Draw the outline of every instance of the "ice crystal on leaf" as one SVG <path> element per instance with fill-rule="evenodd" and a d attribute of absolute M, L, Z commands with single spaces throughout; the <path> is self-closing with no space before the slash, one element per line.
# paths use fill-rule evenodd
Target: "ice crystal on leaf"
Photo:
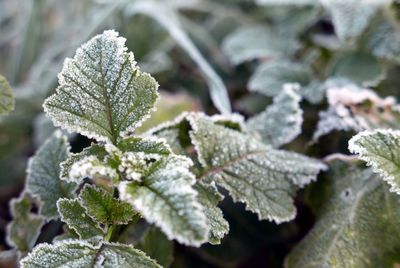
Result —
<path fill-rule="evenodd" d="M 14 109 L 15 104 L 14 95 L 12 90 L 6 79 L 1 74 L 0 76 L 0 115 L 8 114 L 10 112 Z"/>

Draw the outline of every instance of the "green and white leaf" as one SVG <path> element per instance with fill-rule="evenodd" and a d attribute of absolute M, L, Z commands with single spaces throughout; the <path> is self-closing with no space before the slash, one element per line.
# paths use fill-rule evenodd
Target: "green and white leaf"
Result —
<path fill-rule="evenodd" d="M 133 210 L 132 206 L 128 203 L 119 200 L 113 197 L 112 194 L 96 186 L 86 184 L 79 194 L 79 200 L 82 205 L 85 209 L 87 215 L 88 215 L 96 222 L 100 222 L 104 224 L 127 224 L 133 217 L 136 214 Z"/>
<path fill-rule="evenodd" d="M 400 63 L 400 31 L 395 27 L 391 24 L 385 22 L 374 29 L 370 35 L 368 41 L 368 46 L 371 51 L 373 55 L 379 58 Z"/>
<path fill-rule="evenodd" d="M 162 268 L 156 262 L 148 257 L 141 251 L 136 249 L 131 246 L 117 243 L 110 243 L 104 242 L 98 245 L 93 245 L 87 242 L 79 240 L 66 240 L 52 244 L 43 243 L 38 246 L 25 258 L 21 262 L 21 268 L 46 268 L 50 267 L 55 268 L 67 267 L 72 268 L 93 267 L 106 268 L 124 267 L 139 268 Z"/>
<path fill-rule="evenodd" d="M 209 229 L 203 208 L 196 198 L 197 194 L 192 186 L 195 182 L 195 176 L 189 171 L 192 161 L 186 157 L 174 155 L 170 155 L 155 162 L 150 166 L 149 170 L 140 183 L 126 181 L 119 184 L 120 198 L 132 204 L 136 210 L 140 212 L 147 221 L 156 225 L 166 234 L 169 239 L 175 239 L 179 242 L 187 245 L 198 246 L 207 240 Z"/>
<path fill-rule="evenodd" d="M 398 252 L 400 237 L 400 228 L 398 223 L 400 219 L 400 200 L 398 195 L 389 192 L 388 186 L 384 183 L 369 169 L 360 170 L 360 168 L 339 162 L 335 162 L 329 169 L 333 171 L 328 178 L 327 182 L 331 187 L 331 191 L 321 210 L 318 220 L 310 232 L 294 249 L 287 258 L 285 267 L 292 268 L 305 268 L 336 267 L 340 268 L 363 267 L 367 268 L 384 267 L 393 267 L 395 259 L 398 259 Z"/>
<path fill-rule="evenodd" d="M 41 146 L 33 157 L 29 160 L 27 172 L 26 189 L 29 192 L 40 201 L 39 208 L 39 213 L 49 220 L 58 218 L 59 216 L 56 205 L 57 200 L 62 197 L 73 197 L 77 184 L 60 180 L 60 164 L 67 159 L 69 152 L 69 145 L 67 139 L 60 131 L 55 131 L 51 137 L 47 139 L 45 143 Z"/>
<path fill-rule="evenodd" d="M 8 224 L 6 229 L 7 233 L 6 240 L 9 245 L 16 249 L 23 254 L 30 251 L 35 244 L 40 233 L 41 229 L 45 222 L 43 217 L 31 213 L 32 205 L 31 199 L 27 193 L 22 193 L 19 198 L 15 198 L 10 201 L 10 209 L 11 215 L 13 220 Z"/>
<path fill-rule="evenodd" d="M 247 127 L 250 132 L 255 133 L 260 136 L 263 142 L 271 145 L 274 147 L 280 147 L 280 146 L 290 142 L 301 133 L 301 126 L 303 121 L 302 112 L 300 105 L 301 98 L 296 91 L 298 90 L 295 85 L 285 84 L 281 93 L 274 98 L 273 104 L 267 107 L 266 110 L 254 116 L 247 121 Z"/>
<path fill-rule="evenodd" d="M 5 115 L 9 113 L 13 110 L 14 110 L 15 102 L 14 94 L 8 82 L 4 76 L 0 75 L 0 115 Z"/>
<path fill-rule="evenodd" d="M 155 137 L 148 137 L 144 138 L 140 137 L 129 137 L 120 141 L 117 146 L 121 151 L 126 152 L 144 152 L 142 153 L 153 155 L 153 154 L 166 156 L 172 153 L 171 149 L 164 139 L 160 139 Z"/>
<path fill-rule="evenodd" d="M 119 37 L 117 32 L 110 30 L 94 37 L 78 49 L 73 59 L 66 59 L 62 70 L 58 77 L 59 83 L 56 93 L 46 99 L 44 106 L 45 112 L 52 117 L 54 124 L 70 131 L 75 131 L 99 141 L 110 141 L 116 144 L 122 137 L 140 125 L 153 108 L 158 95 L 157 90 L 159 84 L 148 74 L 142 73 L 136 65 L 133 54 L 125 47 L 125 38 Z"/>
<path fill-rule="evenodd" d="M 172 264 L 173 260 L 174 246 L 173 241 L 169 240 L 159 229 L 155 227 L 150 227 L 146 232 L 140 245 L 142 250 L 159 264 L 163 267 L 168 268 Z"/>
<path fill-rule="evenodd" d="M 57 205 L 61 218 L 61 220 L 67 224 L 69 228 L 73 230 L 78 234 L 81 239 L 87 239 L 99 236 L 103 237 L 105 232 L 100 226 L 98 222 L 97 222 L 88 215 L 87 214 L 85 208 L 81 204 L 78 199 L 67 199 L 63 198 L 57 201 Z"/>
<path fill-rule="evenodd" d="M 349 148 L 350 152 L 358 154 L 360 159 L 366 162 L 368 166 L 372 166 L 374 171 L 382 176 L 383 180 L 390 184 L 391 188 L 390 191 L 400 194 L 400 131 L 388 129 L 379 129 L 372 131 L 366 131 L 359 133 L 349 141 Z"/>

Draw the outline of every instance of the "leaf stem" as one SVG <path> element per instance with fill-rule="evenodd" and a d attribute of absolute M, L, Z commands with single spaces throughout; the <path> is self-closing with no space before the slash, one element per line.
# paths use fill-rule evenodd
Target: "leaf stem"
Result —
<path fill-rule="evenodd" d="M 107 233 L 104 239 L 108 242 L 110 242 L 111 239 L 114 231 L 116 227 L 116 225 L 112 225 L 112 223 L 108 228 Z"/>

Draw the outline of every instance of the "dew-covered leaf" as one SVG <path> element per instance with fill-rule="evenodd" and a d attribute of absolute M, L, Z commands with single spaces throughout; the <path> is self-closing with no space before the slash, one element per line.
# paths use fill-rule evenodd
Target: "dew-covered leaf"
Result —
<path fill-rule="evenodd" d="M 400 194 L 400 131 L 388 129 L 379 129 L 372 131 L 366 131 L 359 133 L 349 141 L 349 150 L 353 153 L 358 154 L 360 159 L 366 162 L 368 166 L 372 166 L 373 170 L 377 173 L 381 175 L 384 180 L 391 185 L 391 191 Z"/>
<path fill-rule="evenodd" d="M 150 167 L 148 172 L 142 179 L 141 183 L 125 181 L 120 184 L 119 189 L 121 199 L 131 203 L 135 209 L 139 211 L 147 221 L 156 224 L 167 235 L 169 239 L 175 239 L 179 242 L 187 245 L 198 246 L 206 241 L 209 230 L 203 208 L 196 198 L 197 192 L 191 187 L 195 182 L 195 176 L 189 171 L 189 167 L 193 164 L 191 160 L 183 156 L 171 155 L 154 162 Z"/>
<path fill-rule="evenodd" d="M 13 110 L 14 110 L 15 102 L 14 95 L 12 90 L 9 84 L 4 76 L 0 75 L 0 115 L 4 115 L 7 114 Z"/>
<path fill-rule="evenodd" d="M 308 234 L 294 249 L 286 260 L 286 267 L 290 268 L 295 267 L 313 268 L 328 267 L 363 267 L 367 268 L 382 267 L 393 267 L 394 258 L 398 258 L 398 250 L 400 243 L 400 229 L 399 225 L 400 215 L 400 200 L 398 195 L 389 192 L 388 186 L 369 169 L 362 169 L 339 162 L 335 162 L 329 169 L 333 171 L 328 178 L 327 182 L 331 187 L 331 191 L 322 209 L 316 224 Z"/>
<path fill-rule="evenodd" d="M 261 138 L 264 143 L 272 145 L 274 147 L 280 147 L 280 146 L 290 142 L 301 133 L 301 127 L 303 120 L 302 115 L 302 111 L 300 107 L 300 96 L 296 93 L 296 89 L 293 85 L 287 84 L 284 87 L 282 92 L 274 98 L 273 104 L 267 107 L 266 110 L 254 116 L 247 121 L 247 127 L 249 131 L 257 133 Z"/>
<path fill-rule="evenodd" d="M 281 62 L 267 62 L 258 66 L 256 70 L 251 77 L 248 83 L 249 90 L 258 92 L 268 96 L 275 96 L 279 94 L 282 90 L 284 84 L 289 83 L 297 83 L 301 85 L 307 85 L 310 81 L 311 77 L 310 70 L 305 66 L 301 64 L 283 61 Z"/>
<path fill-rule="evenodd" d="M 146 232 L 140 245 L 142 250 L 149 256 L 153 259 L 157 261 L 158 264 L 162 265 L 162 267 L 168 268 L 172 264 L 174 247 L 173 241 L 169 240 L 158 228 L 150 227 Z"/>
<path fill-rule="evenodd" d="M 97 236 L 104 236 L 104 231 L 95 220 L 93 220 L 90 216 L 86 214 L 86 210 L 80 203 L 78 199 L 67 199 L 63 198 L 57 201 L 57 205 L 61 218 L 61 220 L 67 224 L 69 228 L 73 230 L 78 234 L 81 239 L 88 239 Z"/>
<path fill-rule="evenodd" d="M 6 239 L 9 245 L 15 248 L 23 254 L 30 251 L 33 247 L 40 233 L 41 229 L 44 224 L 44 218 L 35 214 L 31 213 L 32 203 L 30 198 L 27 193 L 22 193 L 21 197 L 12 199 L 10 203 L 10 207 L 11 215 L 13 219 L 7 226 L 7 235 Z"/>
<path fill-rule="evenodd" d="M 81 203 L 85 209 L 86 213 L 93 219 L 97 222 L 100 222 L 106 224 L 127 224 L 133 217 L 136 214 L 133 210 L 132 206 L 128 203 L 119 200 L 113 197 L 112 194 L 96 186 L 92 185 L 85 185 L 79 194 L 79 198 Z"/>
<path fill-rule="evenodd" d="M 47 99 L 44 104 L 45 112 L 52 117 L 54 124 L 70 131 L 75 131 L 100 141 L 110 141 L 115 143 L 123 136 L 137 127 L 149 114 L 153 107 L 158 95 L 157 90 L 158 84 L 150 75 L 141 72 L 137 66 L 132 53 L 127 51 L 125 44 L 125 38 L 121 37 L 114 31 L 110 30 L 94 37 L 78 49 L 73 59 L 66 59 L 62 70 L 59 76 L 59 85 L 55 93 Z"/>
<path fill-rule="evenodd" d="M 25 258 L 21 262 L 21 268 L 46 268 L 50 267 L 55 268 L 67 267 L 72 268 L 92 267 L 107 268 L 126 267 L 137 268 L 162 268 L 157 263 L 148 257 L 141 251 L 136 249 L 131 246 L 117 243 L 108 243 L 104 242 L 98 245 L 93 245 L 87 242 L 79 240 L 66 240 L 52 244 L 43 243 L 38 246 Z"/>
<path fill-rule="evenodd" d="M 27 172 L 26 190 L 31 193 L 34 197 L 38 198 L 40 202 L 39 209 L 40 214 L 49 219 L 55 219 L 59 217 L 56 205 L 57 200 L 62 197 L 73 197 L 76 186 L 76 183 L 66 182 L 60 179 L 60 163 L 67 159 L 69 152 L 69 145 L 66 137 L 62 135 L 60 131 L 56 131 L 38 150 L 34 156 L 29 161 Z"/>

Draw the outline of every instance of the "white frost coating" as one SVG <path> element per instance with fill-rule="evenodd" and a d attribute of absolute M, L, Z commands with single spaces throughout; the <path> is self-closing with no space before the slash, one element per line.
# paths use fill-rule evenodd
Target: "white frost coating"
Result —
<path fill-rule="evenodd" d="M 107 177 L 112 179 L 118 177 L 117 173 L 114 169 L 107 165 L 103 163 L 95 156 L 91 155 L 86 157 L 72 165 L 69 175 L 69 179 L 72 181 L 80 182 L 82 178 L 88 177 L 91 178 L 96 177 L 94 176 Z"/>
<path fill-rule="evenodd" d="M 151 155 L 145 154 L 141 152 L 135 153 L 127 152 L 122 154 L 121 159 L 120 157 L 121 162 L 117 170 L 125 174 L 126 179 L 140 182 L 141 180 L 142 174 L 146 169 L 147 168 L 146 159 L 155 159 L 159 158 L 159 155 L 155 155 L 153 154 Z"/>
<path fill-rule="evenodd" d="M 400 130 L 384 129 L 378 129 L 373 131 L 363 131 L 352 138 L 349 142 L 349 148 L 350 152 L 357 154 L 361 160 L 365 161 L 367 165 L 372 167 L 373 171 L 381 175 L 384 181 L 385 181 L 391 186 L 390 191 L 400 195 L 400 164 L 398 155 L 400 151 Z"/>

